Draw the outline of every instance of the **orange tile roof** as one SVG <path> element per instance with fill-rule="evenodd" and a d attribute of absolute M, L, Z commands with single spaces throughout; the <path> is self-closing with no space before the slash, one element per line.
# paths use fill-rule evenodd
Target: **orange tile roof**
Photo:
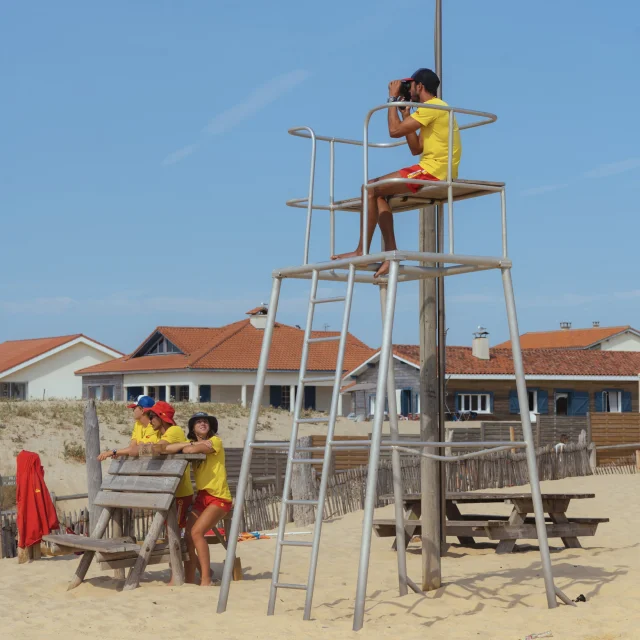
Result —
<path fill-rule="evenodd" d="M 78 374 L 117 373 L 182 369 L 257 370 L 264 331 L 253 327 L 248 319 L 218 328 L 162 327 L 156 329 L 182 350 L 184 354 L 168 354 L 141 356 L 129 356 L 103 363 L 77 371 Z M 304 331 L 295 327 L 277 323 L 274 328 L 268 370 L 295 371 L 299 370 Z M 338 341 L 311 344 L 307 368 L 311 371 L 334 371 L 337 358 Z M 349 371 L 376 352 L 349 333 L 345 355 L 344 372 Z M 339 332 L 313 331 L 312 337 L 338 336 Z"/>
<path fill-rule="evenodd" d="M 82 337 L 106 348 L 117 351 L 81 334 L 73 334 L 64 336 L 32 339 L 7 341 L 0 344 L 0 373 L 1 373 L 46 353 L 51 350 Z"/>
<path fill-rule="evenodd" d="M 581 329 L 571 329 L 537 332 L 529 332 L 520 336 L 521 348 L 526 349 L 578 349 L 588 347 L 605 339 L 633 328 L 628 325 L 626 326 L 589 328 Z M 496 345 L 496 348 L 511 348 L 510 340 Z"/>
<path fill-rule="evenodd" d="M 634 352 L 589 350 L 532 349 L 523 353 L 525 375 L 599 376 L 638 376 L 640 372 L 640 352 Z M 481 360 L 473 356 L 470 347 L 451 346 L 446 348 L 446 374 L 493 375 L 513 375 L 514 369 L 511 349 L 491 348 L 489 360 Z M 419 367 L 419 345 L 394 345 L 394 354 L 414 364 Z"/>

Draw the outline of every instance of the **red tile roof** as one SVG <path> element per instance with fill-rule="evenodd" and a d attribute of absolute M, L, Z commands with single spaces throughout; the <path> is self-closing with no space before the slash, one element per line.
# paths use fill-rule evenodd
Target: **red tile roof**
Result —
<path fill-rule="evenodd" d="M 218 328 L 159 327 L 155 330 L 162 334 L 183 351 L 183 354 L 168 354 L 141 356 L 129 356 L 86 368 L 75 373 L 80 374 L 115 373 L 184 369 L 245 370 L 257 370 L 264 331 L 253 327 L 248 319 Z M 295 371 L 299 370 L 304 331 L 295 327 L 277 323 L 274 328 L 268 370 Z M 307 368 L 311 371 L 334 371 L 337 358 L 338 341 L 311 344 Z M 350 371 L 376 352 L 349 333 L 345 356 L 344 371 Z M 313 331 L 312 337 L 338 336 L 339 332 Z"/>
<path fill-rule="evenodd" d="M 520 339 L 522 349 L 578 349 L 588 347 L 605 339 L 633 328 L 628 326 L 587 328 L 583 329 L 570 329 L 539 332 L 529 332 L 522 335 Z M 496 345 L 496 348 L 511 348 L 510 340 Z"/>
<path fill-rule="evenodd" d="M 4 372 L 28 361 L 44 354 L 51 350 L 82 337 L 106 348 L 117 351 L 81 334 L 73 334 L 64 336 L 32 339 L 7 341 L 0 344 L 0 373 Z"/>
<path fill-rule="evenodd" d="M 593 350 L 532 349 L 523 352 L 525 375 L 589 376 L 638 376 L 640 372 L 640 352 L 624 352 Z M 511 349 L 490 349 L 490 360 L 481 360 L 473 356 L 470 347 L 451 346 L 446 348 L 446 374 L 491 375 L 513 375 L 514 369 Z M 394 345 L 394 354 L 414 364 L 419 367 L 419 345 Z"/>

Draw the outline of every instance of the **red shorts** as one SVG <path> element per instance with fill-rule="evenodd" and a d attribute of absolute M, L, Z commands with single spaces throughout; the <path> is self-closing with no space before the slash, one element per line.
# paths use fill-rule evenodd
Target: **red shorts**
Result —
<path fill-rule="evenodd" d="M 179 528 L 185 528 L 188 514 L 188 510 L 192 503 L 193 497 L 192 495 L 190 496 L 180 497 L 176 497 L 176 504 L 177 510 L 178 524 Z"/>
<path fill-rule="evenodd" d="M 196 499 L 192 509 L 195 512 L 202 513 L 207 507 L 212 505 L 220 507 L 227 513 L 231 511 L 232 507 L 232 501 L 213 496 L 205 490 L 199 490 Z"/>
<path fill-rule="evenodd" d="M 419 165 L 415 165 L 398 170 L 400 174 L 403 178 L 431 181 L 438 181 L 439 179 L 427 172 Z M 408 184 L 404 185 L 412 192 L 415 193 L 420 190 L 421 186 L 416 184 Z"/>

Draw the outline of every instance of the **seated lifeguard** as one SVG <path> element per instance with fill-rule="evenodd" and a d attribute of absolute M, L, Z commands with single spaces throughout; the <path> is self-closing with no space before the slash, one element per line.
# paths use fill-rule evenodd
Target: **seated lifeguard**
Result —
<path fill-rule="evenodd" d="M 391 178 L 405 178 L 431 181 L 446 180 L 448 165 L 448 141 L 449 111 L 420 107 L 411 115 L 409 107 L 402 109 L 388 108 L 388 121 L 389 135 L 393 138 L 405 137 L 412 154 L 421 156 L 419 163 L 371 180 L 370 183 Z M 416 184 L 386 184 L 366 190 L 362 187 L 362 198 L 368 196 L 367 252 L 370 246 L 375 229 L 379 225 L 387 251 L 397 250 L 392 213 L 386 198 L 393 195 L 419 191 L 421 187 Z M 440 106 L 449 106 L 436 96 L 440 81 L 437 75 L 430 69 L 420 68 L 409 78 L 389 82 L 389 102 L 406 101 L 402 94 L 403 83 L 410 83 L 410 101 Z M 461 144 L 458 126 L 454 119 L 452 170 L 452 179 L 456 179 L 461 155 Z M 356 251 L 332 256 L 334 260 L 363 255 L 362 220 L 363 212 L 361 208 L 360 240 Z M 385 274 L 389 271 L 389 262 L 385 261 L 377 271 L 375 277 Z"/>

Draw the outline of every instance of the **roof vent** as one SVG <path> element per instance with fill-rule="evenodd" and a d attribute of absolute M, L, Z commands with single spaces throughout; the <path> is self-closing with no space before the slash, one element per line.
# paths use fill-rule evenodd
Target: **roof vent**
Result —
<path fill-rule="evenodd" d="M 253 327 L 260 330 L 264 330 L 266 328 L 268 308 L 265 306 L 261 306 L 253 309 L 247 312 L 250 317 L 250 322 Z"/>
<path fill-rule="evenodd" d="M 563 330 L 570 330 L 571 328 L 571 322 L 561 322 L 560 324 L 560 328 Z"/>
<path fill-rule="evenodd" d="M 599 328 L 600 326 L 600 322 L 598 321 L 593 321 L 592 325 L 594 329 L 595 328 Z"/>
<path fill-rule="evenodd" d="M 489 360 L 490 356 L 488 332 L 484 327 L 479 326 L 477 331 L 473 333 L 474 337 L 472 343 L 472 355 L 478 359 Z"/>

